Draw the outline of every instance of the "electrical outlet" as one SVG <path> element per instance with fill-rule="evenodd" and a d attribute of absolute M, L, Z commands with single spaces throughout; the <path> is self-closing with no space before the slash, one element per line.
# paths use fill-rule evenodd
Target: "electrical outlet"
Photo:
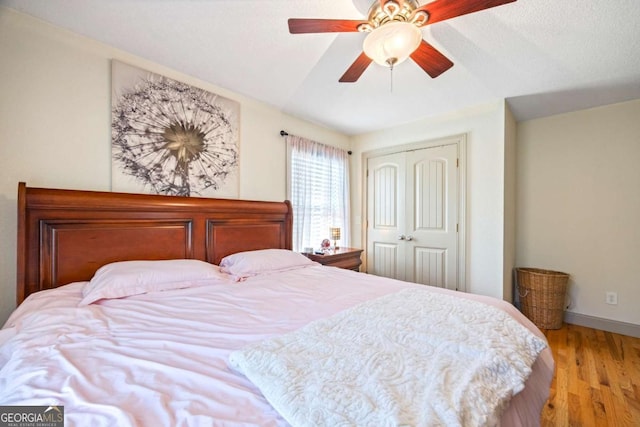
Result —
<path fill-rule="evenodd" d="M 618 296 L 616 292 L 606 292 L 606 297 L 605 302 L 608 304 L 613 305 L 617 305 L 618 303 Z"/>

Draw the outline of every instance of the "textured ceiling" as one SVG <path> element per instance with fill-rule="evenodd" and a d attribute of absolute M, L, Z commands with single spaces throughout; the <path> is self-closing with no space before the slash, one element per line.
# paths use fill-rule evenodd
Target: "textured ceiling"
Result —
<path fill-rule="evenodd" d="M 364 33 L 290 35 L 287 26 L 288 17 L 362 19 L 371 1 L 356 0 L 0 0 L 1 4 L 219 86 L 264 102 L 290 114 L 350 135 L 363 133 L 506 98 L 517 119 L 523 120 L 633 99 L 640 98 L 640 0 L 524 0 L 427 26 L 422 30 L 424 38 L 453 61 L 455 67 L 433 80 L 411 61 L 399 65 L 391 75 L 388 69 L 372 64 L 355 84 L 338 83 L 339 78 L 360 53 Z"/>

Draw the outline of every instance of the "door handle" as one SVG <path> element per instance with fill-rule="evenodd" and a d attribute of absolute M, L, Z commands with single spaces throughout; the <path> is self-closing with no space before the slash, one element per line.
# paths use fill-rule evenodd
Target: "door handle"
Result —
<path fill-rule="evenodd" d="M 405 236 L 404 235 L 400 235 L 399 237 L 398 235 L 398 240 L 405 240 Z"/>
<path fill-rule="evenodd" d="M 413 239 L 413 237 L 411 236 L 406 236 L 405 239 L 407 241 L 412 241 Z"/>

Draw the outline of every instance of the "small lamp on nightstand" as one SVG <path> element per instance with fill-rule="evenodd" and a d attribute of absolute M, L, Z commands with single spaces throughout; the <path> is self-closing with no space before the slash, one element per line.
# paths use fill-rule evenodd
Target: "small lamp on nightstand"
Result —
<path fill-rule="evenodd" d="M 340 249 L 337 245 L 337 240 L 339 240 L 341 236 L 341 229 L 338 227 L 330 227 L 330 231 L 331 239 L 334 240 L 334 250 Z"/>

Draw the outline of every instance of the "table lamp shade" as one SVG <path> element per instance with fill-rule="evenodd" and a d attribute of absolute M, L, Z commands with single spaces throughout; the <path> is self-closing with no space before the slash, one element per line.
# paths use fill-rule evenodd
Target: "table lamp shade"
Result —
<path fill-rule="evenodd" d="M 338 227 L 330 227 L 330 231 L 331 239 L 334 240 L 334 245 L 335 249 L 338 249 L 337 244 L 337 239 L 338 241 L 341 237 L 341 229 Z"/>

